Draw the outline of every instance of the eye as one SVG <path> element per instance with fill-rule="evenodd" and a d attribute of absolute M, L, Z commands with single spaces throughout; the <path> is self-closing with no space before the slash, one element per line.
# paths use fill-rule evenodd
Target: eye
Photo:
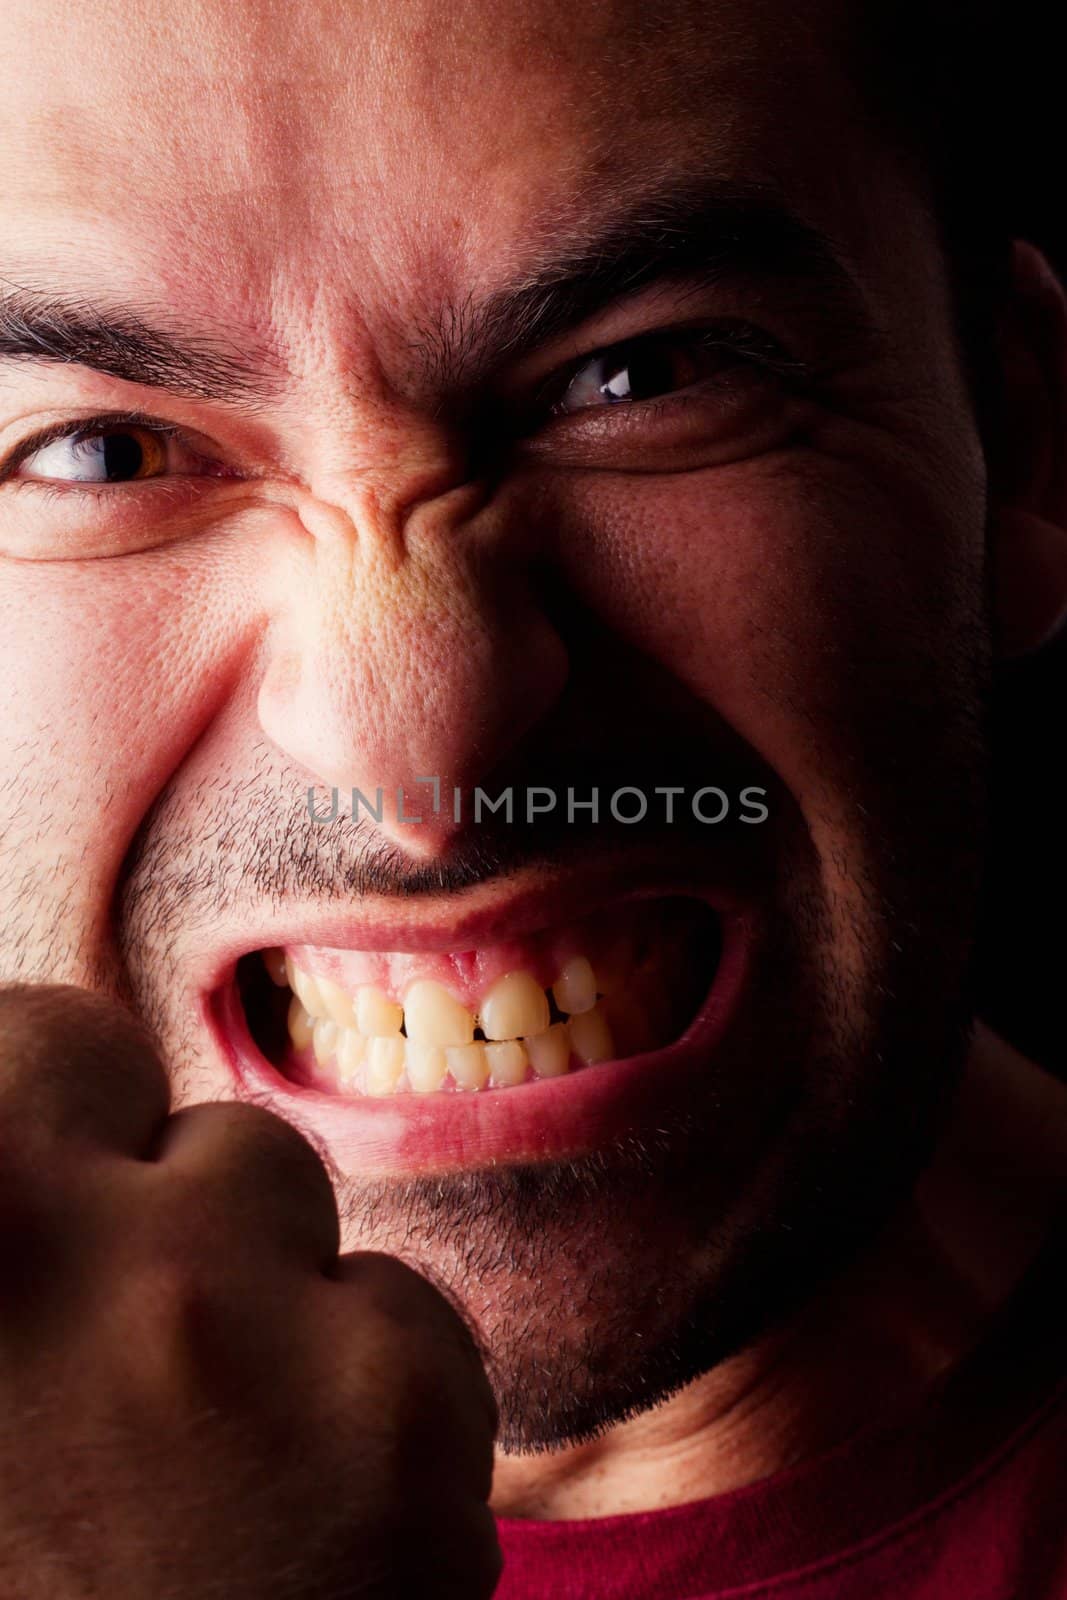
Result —
<path fill-rule="evenodd" d="M 7 475 L 15 480 L 78 484 L 124 484 L 187 470 L 191 461 L 194 467 L 198 460 L 193 451 L 179 443 L 175 431 L 164 426 L 117 420 L 109 423 L 95 422 L 53 431 L 22 448 Z"/>
<path fill-rule="evenodd" d="M 817 400 L 817 372 L 772 331 L 745 318 L 718 317 L 711 321 L 661 326 L 602 347 L 556 368 L 514 412 L 508 435 L 517 458 L 568 469 L 636 473 L 676 473 L 729 464 L 786 445 Z"/>
<path fill-rule="evenodd" d="M 647 335 L 593 355 L 574 374 L 562 395 L 550 409 L 558 417 L 594 407 L 653 400 L 691 387 L 739 362 L 739 353 L 698 333 Z"/>

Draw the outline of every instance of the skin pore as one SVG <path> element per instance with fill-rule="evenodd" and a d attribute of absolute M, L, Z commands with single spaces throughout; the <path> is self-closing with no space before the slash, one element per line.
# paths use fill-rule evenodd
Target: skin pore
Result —
<path fill-rule="evenodd" d="M 627 751 L 626 782 L 652 784 L 671 744 L 697 774 L 733 770 L 769 785 L 772 820 L 745 841 L 689 827 L 642 837 L 647 858 L 735 884 L 751 930 L 750 983 L 700 1099 L 671 1107 L 624 1147 L 542 1166 L 372 1178 L 327 1143 L 348 1248 L 393 1249 L 448 1290 L 479 1332 L 505 1429 L 494 1503 L 505 1513 L 572 1517 L 669 1503 L 746 1482 L 842 1437 L 869 1417 L 869 1394 L 912 1401 L 969 1346 L 1032 1258 L 1057 1197 L 1064 1096 L 972 1020 L 967 984 L 984 816 L 982 705 L 993 649 L 987 561 L 1026 568 L 1027 529 L 1058 511 L 1053 487 L 1031 482 L 1017 514 L 994 505 L 960 359 L 935 221 L 920 180 L 878 136 L 843 60 L 835 7 L 817 31 L 774 4 L 674 5 L 653 27 L 641 5 L 342 6 L 202 0 L 176 19 L 148 8 L 13 0 L 0 20 L 0 59 L 20 61 L 0 105 L 6 207 L 0 289 L 11 301 L 0 363 L 0 599 L 4 644 L 0 792 L 0 956 L 4 976 L 82 983 L 128 1000 L 154 1028 L 181 1100 L 227 1098 L 235 1089 L 202 1021 L 205 963 L 280 903 L 290 919 L 357 896 L 369 915 L 403 899 L 434 929 L 513 886 L 549 888 L 632 838 L 593 827 L 525 840 L 450 825 L 316 832 L 302 810 L 307 784 L 394 788 L 425 772 L 462 787 L 552 764 L 588 776 Z M 20 448 L 63 421 L 121 412 L 176 429 L 174 480 L 89 490 L 16 476 Z M 592 355 L 665 329 L 685 375 L 676 398 L 561 416 L 544 397 Z M 59 360 L 40 330 L 47 320 L 90 345 L 102 319 L 125 329 L 125 370 Z M 577 294 L 642 229 L 664 264 Z M 145 362 L 145 327 L 198 358 L 190 364 Z M 710 336 L 692 381 L 694 331 Z"/>

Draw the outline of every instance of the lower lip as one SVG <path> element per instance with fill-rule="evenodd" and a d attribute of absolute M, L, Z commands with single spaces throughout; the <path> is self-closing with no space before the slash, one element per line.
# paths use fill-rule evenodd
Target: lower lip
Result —
<path fill-rule="evenodd" d="M 274 1068 L 253 1042 L 233 978 L 204 1001 L 205 1021 L 236 1082 L 238 1098 L 264 1103 L 326 1148 L 341 1170 L 349 1174 L 410 1175 L 570 1157 L 597 1150 L 657 1125 L 665 1104 L 684 1104 L 690 1090 L 706 1089 L 711 1055 L 725 1035 L 743 990 L 748 950 L 748 923 L 741 914 L 721 911 L 722 950 L 714 981 L 700 1010 L 684 1034 L 668 1047 L 639 1056 L 585 1067 L 562 1076 L 510 1088 L 468 1093 L 406 1093 L 380 1099 L 343 1097 L 297 1086 Z"/>

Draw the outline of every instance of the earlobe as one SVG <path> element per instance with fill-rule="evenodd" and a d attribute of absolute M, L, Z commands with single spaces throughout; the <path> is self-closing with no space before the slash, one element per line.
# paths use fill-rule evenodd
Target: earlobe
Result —
<path fill-rule="evenodd" d="M 1054 635 L 1067 617 L 1067 302 L 1063 287 L 1040 251 L 1019 241 L 1013 251 L 1011 288 L 1000 329 L 1000 385 L 996 439 L 989 440 L 993 622 L 997 657 L 1004 658 L 1036 651 Z"/>

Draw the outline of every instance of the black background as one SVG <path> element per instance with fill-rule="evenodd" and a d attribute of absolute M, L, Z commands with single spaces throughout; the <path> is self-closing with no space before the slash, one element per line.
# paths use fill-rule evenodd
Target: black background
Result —
<path fill-rule="evenodd" d="M 1063 759 L 1067 737 L 1067 634 L 1063 630 L 1055 643 L 1032 657 L 999 667 L 993 705 L 994 818 L 980 950 L 980 1006 L 986 1018 L 1025 1053 L 1067 1077 L 1067 932 L 1067 762 Z M 1059 7 L 1037 12 L 1020 5 L 1015 17 L 1002 92 L 991 93 L 988 111 L 992 136 L 1003 152 L 1015 232 L 1040 244 L 1063 278 L 1067 279 L 1067 133 L 1064 114 L 1067 98 L 1061 51 L 1045 33 Z M 1062 446 L 1067 451 L 1067 421 Z"/>

